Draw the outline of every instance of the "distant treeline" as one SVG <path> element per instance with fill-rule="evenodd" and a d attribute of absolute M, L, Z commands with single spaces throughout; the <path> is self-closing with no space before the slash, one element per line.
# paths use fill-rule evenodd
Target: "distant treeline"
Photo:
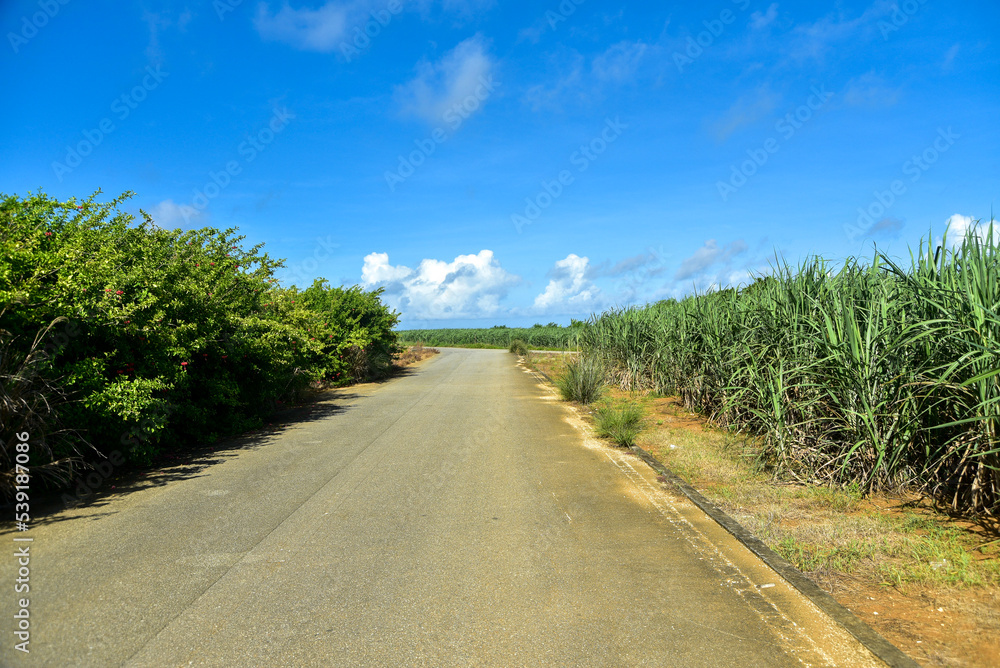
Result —
<path fill-rule="evenodd" d="M 485 329 L 425 329 L 403 330 L 398 332 L 401 343 L 407 345 L 421 343 L 427 346 L 509 348 L 513 340 L 520 340 L 526 343 L 529 348 L 548 349 L 576 349 L 579 344 L 580 334 L 585 325 L 579 321 L 573 321 L 569 327 L 563 327 L 553 323 L 525 328 L 512 328 L 501 326 Z"/>

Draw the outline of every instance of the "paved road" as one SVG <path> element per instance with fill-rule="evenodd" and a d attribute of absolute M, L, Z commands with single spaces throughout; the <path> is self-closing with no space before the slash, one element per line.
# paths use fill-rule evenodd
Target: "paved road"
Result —
<path fill-rule="evenodd" d="M 634 458 L 586 439 L 575 416 L 503 351 L 445 349 L 410 375 L 384 384 L 356 387 L 319 406 L 315 417 L 156 476 L 144 487 L 61 513 L 31 530 L 31 653 L 27 658 L 13 650 L 10 631 L 3 628 L 2 665 L 101 666 L 718 666 L 877 665 L 870 655 L 696 509 L 661 489 L 651 471 Z M 15 561 L 0 559 L 0 623 L 13 627 Z"/>

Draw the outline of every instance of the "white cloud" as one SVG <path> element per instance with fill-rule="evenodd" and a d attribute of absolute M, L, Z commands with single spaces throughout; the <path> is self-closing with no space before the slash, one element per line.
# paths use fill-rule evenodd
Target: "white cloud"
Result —
<path fill-rule="evenodd" d="M 724 247 L 719 247 L 715 239 L 710 239 L 692 255 L 683 261 L 675 276 L 675 280 L 684 280 L 706 272 L 710 268 L 718 264 L 723 264 L 723 273 L 728 273 L 726 265 L 735 257 L 744 253 L 748 249 L 747 245 L 742 239 L 732 242 Z"/>
<path fill-rule="evenodd" d="M 148 212 L 158 227 L 166 229 L 182 228 L 187 229 L 194 229 L 205 223 L 205 213 L 187 204 L 177 204 L 171 199 L 165 199 L 154 206 Z"/>
<path fill-rule="evenodd" d="M 989 233 L 989 223 L 984 223 L 973 218 L 956 213 L 949 217 L 946 222 L 948 246 L 954 249 L 960 247 L 968 233 L 972 232 L 982 241 L 986 241 Z M 994 242 L 1000 245 L 1000 229 L 995 222 L 993 233 Z"/>
<path fill-rule="evenodd" d="M 896 5 L 889 0 L 878 0 L 855 19 L 847 18 L 842 15 L 829 14 L 813 23 L 800 24 L 792 32 L 790 43 L 790 54 L 794 59 L 801 60 L 811 59 L 822 60 L 834 43 L 849 39 L 864 31 L 873 31 L 876 27 L 877 20 L 891 13 Z"/>
<path fill-rule="evenodd" d="M 595 76 L 600 80 L 621 82 L 632 80 L 641 60 L 648 49 L 647 45 L 640 41 L 633 42 L 627 41 L 622 41 L 613 45 L 593 60 L 592 67 Z"/>
<path fill-rule="evenodd" d="M 946 52 L 944 60 L 942 64 L 942 70 L 945 72 L 950 72 L 953 68 L 955 59 L 960 49 L 960 44 L 956 43 Z"/>
<path fill-rule="evenodd" d="M 585 59 L 578 51 L 564 48 L 549 56 L 543 66 L 550 71 L 547 78 L 551 84 L 536 84 L 528 87 L 522 99 L 535 113 L 541 110 L 562 111 L 563 103 L 570 100 L 576 103 L 585 103 L 587 96 L 583 92 L 583 73 L 585 66 Z"/>
<path fill-rule="evenodd" d="M 425 258 L 415 270 L 408 267 L 390 265 L 388 253 L 371 253 L 365 257 L 361 282 L 370 287 L 380 286 L 385 288 L 385 298 L 388 304 L 397 309 L 408 319 L 421 320 L 445 319 L 463 317 L 470 318 L 491 316 L 501 312 L 500 300 L 506 296 L 508 289 L 520 281 L 519 277 L 504 270 L 489 249 L 474 255 L 460 255 L 451 262 Z"/>
<path fill-rule="evenodd" d="M 742 127 L 752 124 L 761 118 L 771 113 L 776 107 L 780 99 L 778 95 L 772 92 L 766 84 L 755 89 L 750 95 L 742 96 L 717 120 L 709 126 L 718 141 L 722 142 Z"/>
<path fill-rule="evenodd" d="M 565 259 L 557 261 L 550 273 L 551 279 L 544 291 L 535 298 L 534 307 L 537 311 L 548 313 L 577 313 L 597 307 L 601 299 L 601 291 L 589 278 L 589 258 L 570 254 Z"/>
<path fill-rule="evenodd" d="M 764 14 L 759 11 L 752 12 L 749 24 L 750 28 L 754 30 L 762 30 L 774 22 L 777 17 L 777 13 L 778 3 L 772 3 Z"/>
<path fill-rule="evenodd" d="M 323 52 L 332 52 L 343 42 L 352 27 L 362 22 L 371 6 L 371 2 L 360 1 L 354 2 L 340 2 L 330 1 L 316 9 L 294 9 L 286 3 L 273 15 L 267 3 L 260 3 L 253 23 L 263 40 L 283 42 L 301 50 Z"/>
<path fill-rule="evenodd" d="M 482 102 L 486 83 L 492 84 L 492 71 L 496 62 L 489 53 L 487 40 L 480 35 L 476 35 L 460 43 L 440 60 L 434 63 L 425 60 L 418 64 L 416 77 L 404 85 L 396 87 L 396 98 L 403 112 L 419 117 L 431 123 L 441 123 L 449 111 L 460 107 L 473 97 Z"/>
<path fill-rule="evenodd" d="M 847 83 L 843 98 L 848 105 L 874 108 L 891 106 L 897 103 L 900 95 L 900 89 L 887 86 L 883 78 L 874 72 L 873 70 L 858 77 L 853 78 Z"/>

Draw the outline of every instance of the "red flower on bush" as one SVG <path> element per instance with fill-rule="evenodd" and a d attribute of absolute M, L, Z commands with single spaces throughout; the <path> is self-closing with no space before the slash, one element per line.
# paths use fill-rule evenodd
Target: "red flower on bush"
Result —
<path fill-rule="evenodd" d="M 124 294 L 122 290 L 117 290 L 115 294 L 117 295 L 121 295 Z"/>
<path fill-rule="evenodd" d="M 45 232 L 45 236 L 52 236 L 52 232 Z"/>

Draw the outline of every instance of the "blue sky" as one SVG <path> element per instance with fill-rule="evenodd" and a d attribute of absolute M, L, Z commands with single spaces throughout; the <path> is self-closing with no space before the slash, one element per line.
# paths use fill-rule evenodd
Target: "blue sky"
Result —
<path fill-rule="evenodd" d="M 614 3 L 586 0 L 541 2 L 338 0 L 327 2 L 208 2 L 39 0 L 0 3 L 0 73 L 8 93 L 1 108 L 0 191 L 21 194 L 40 189 L 61 198 L 136 191 L 130 210 L 144 209 L 163 227 L 239 227 L 250 243 L 265 242 L 270 255 L 288 259 L 282 282 L 303 286 L 319 275 L 336 284 L 382 285 L 407 326 L 468 326 L 568 321 L 608 307 L 665 298 L 740 282 L 767 269 L 776 252 L 793 262 L 811 253 L 838 259 L 879 248 L 901 256 L 925 234 L 990 218 L 1000 187 L 1000 6 L 994 2 L 813 2 Z"/>

